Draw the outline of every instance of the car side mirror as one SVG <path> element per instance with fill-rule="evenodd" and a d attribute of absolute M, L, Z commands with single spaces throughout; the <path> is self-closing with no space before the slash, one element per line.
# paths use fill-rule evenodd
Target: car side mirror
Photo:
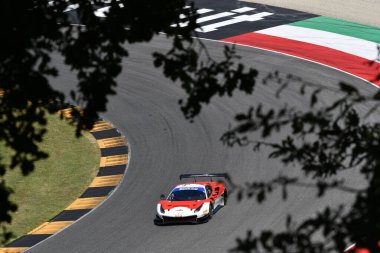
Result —
<path fill-rule="evenodd" d="M 165 200 L 165 195 L 163 194 L 161 194 L 160 197 L 161 200 Z"/>

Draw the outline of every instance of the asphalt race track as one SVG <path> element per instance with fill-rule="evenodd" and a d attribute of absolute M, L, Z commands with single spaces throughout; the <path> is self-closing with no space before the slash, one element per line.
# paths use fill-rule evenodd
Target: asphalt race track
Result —
<path fill-rule="evenodd" d="M 268 160 L 266 150 L 254 154 L 249 147 L 227 148 L 218 139 L 233 121 L 235 113 L 247 111 L 248 106 L 258 102 L 277 107 L 282 106 L 284 101 L 290 104 L 306 107 L 309 103 L 297 95 L 296 89 L 289 89 L 283 94 L 281 102 L 273 96 L 274 92 L 271 85 L 264 86 L 259 82 L 252 96 L 237 94 L 232 98 L 218 98 L 213 100 L 191 124 L 185 120 L 176 101 L 185 95 L 179 86 L 166 79 L 151 63 L 151 52 L 168 49 L 170 44 L 163 36 L 159 36 L 152 43 L 131 47 L 130 56 L 124 64 L 124 70 L 118 80 L 117 94 L 110 99 L 108 111 L 102 115 L 127 136 L 131 150 L 131 159 L 126 176 L 118 189 L 105 203 L 71 226 L 27 251 L 39 253 L 64 252 L 142 252 L 225 252 L 236 246 L 236 237 L 245 238 L 247 230 L 257 232 L 266 229 L 280 230 L 284 227 L 286 214 L 292 214 L 297 221 L 326 206 L 349 202 L 351 198 L 349 194 L 337 191 L 332 192 L 324 199 L 316 199 L 314 189 L 292 188 L 287 201 L 283 203 L 280 192 L 274 193 L 267 201 L 260 205 L 252 200 L 237 202 L 235 193 L 231 195 L 228 205 L 220 210 L 209 223 L 198 225 L 182 225 L 158 227 L 153 224 L 157 202 L 161 193 L 166 193 L 179 181 L 178 175 L 184 173 L 229 172 L 236 184 L 242 184 L 250 179 L 268 179 L 277 174 L 283 165 L 275 160 Z M 340 81 L 350 82 L 363 91 L 374 92 L 375 88 L 365 82 L 343 73 L 312 63 L 274 53 L 238 46 L 238 53 L 244 56 L 243 61 L 246 66 L 255 66 L 264 77 L 268 71 L 277 70 L 281 73 L 292 73 L 311 81 L 333 86 Z M 54 80 L 54 85 L 67 93 L 74 86 L 75 78 L 63 64 L 59 56 L 55 56 L 54 60 L 61 71 L 60 79 Z M 223 43 L 219 42 L 205 41 L 211 55 L 217 58 L 221 55 Z M 347 176 L 347 182 L 352 186 L 358 186 L 362 181 L 352 174 Z M 324 95 L 325 104 L 333 99 L 332 95 Z"/>

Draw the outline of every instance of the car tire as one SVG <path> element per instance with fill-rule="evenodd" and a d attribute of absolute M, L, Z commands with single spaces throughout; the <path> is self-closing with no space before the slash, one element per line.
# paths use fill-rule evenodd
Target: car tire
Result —
<path fill-rule="evenodd" d="M 214 210 L 213 205 L 214 204 L 210 203 L 209 212 L 209 219 L 207 220 L 211 220 L 213 216 Z"/>
<path fill-rule="evenodd" d="M 223 194 L 223 204 L 220 206 L 224 206 L 223 207 L 227 205 L 228 195 L 227 191 L 225 190 Z"/>
<path fill-rule="evenodd" d="M 162 219 L 160 219 L 157 215 L 156 218 L 154 220 L 154 225 L 159 226 L 165 225 L 164 224 L 164 223 Z"/>

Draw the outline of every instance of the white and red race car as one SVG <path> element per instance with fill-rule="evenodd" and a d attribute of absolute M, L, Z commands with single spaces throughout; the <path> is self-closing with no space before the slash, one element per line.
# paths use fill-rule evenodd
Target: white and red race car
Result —
<path fill-rule="evenodd" d="M 224 182 L 215 182 L 211 179 L 214 177 L 220 177 L 227 178 L 227 174 L 221 173 L 215 173 L 211 174 L 184 174 L 180 175 L 180 181 L 184 178 L 194 178 L 194 182 L 191 183 L 179 184 L 172 190 L 167 198 L 163 195 L 161 195 L 161 200 L 157 205 L 157 214 L 154 223 L 157 225 L 161 225 L 175 223 L 201 223 L 209 221 L 212 217 L 215 211 L 226 205 L 228 193 Z M 210 181 L 197 182 L 196 179 L 201 177 L 206 178 L 210 178 Z"/>

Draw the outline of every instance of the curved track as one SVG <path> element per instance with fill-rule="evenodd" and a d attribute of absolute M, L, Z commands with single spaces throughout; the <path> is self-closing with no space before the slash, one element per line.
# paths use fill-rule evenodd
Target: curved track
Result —
<path fill-rule="evenodd" d="M 167 193 L 173 185 L 177 183 L 179 173 L 202 172 L 227 172 L 231 174 L 235 183 L 243 183 L 248 179 L 265 179 L 275 175 L 282 165 L 275 160 L 267 160 L 267 152 L 254 153 L 248 148 L 226 148 L 219 140 L 236 113 L 244 111 L 257 101 L 280 108 L 282 104 L 273 95 L 273 87 L 258 84 L 254 96 L 237 94 L 232 98 L 216 98 L 205 108 L 192 124 L 185 120 L 176 101 L 185 95 L 180 88 L 163 77 L 160 70 L 154 69 L 151 62 L 151 51 L 168 49 L 169 44 L 162 35 L 149 44 L 136 46 L 131 49 L 130 56 L 118 81 L 117 95 L 111 98 L 107 112 L 103 116 L 126 134 L 132 151 L 130 164 L 125 178 L 118 189 L 107 201 L 84 218 L 51 238 L 32 248 L 28 252 L 50 252 L 144 252 L 225 252 L 235 246 L 236 237 L 245 238 L 247 230 L 259 231 L 263 229 L 283 229 L 286 214 L 290 213 L 299 219 L 314 212 L 325 205 L 349 200 L 351 196 L 340 192 L 333 192 L 323 199 L 316 199 L 314 189 L 292 189 L 286 202 L 282 202 L 280 193 L 273 194 L 267 201 L 260 205 L 253 201 L 244 201 L 239 204 L 233 196 L 227 206 L 219 211 L 209 223 L 200 225 L 189 225 L 157 227 L 153 225 L 156 204 L 161 193 Z M 340 81 L 347 81 L 368 92 L 372 92 L 376 89 L 360 80 L 334 70 L 312 63 L 264 51 L 237 46 L 238 53 L 244 56 L 243 62 L 248 66 L 253 64 L 264 75 L 268 70 L 278 70 L 283 73 L 293 73 L 311 81 L 320 82 L 333 86 Z M 60 58 L 56 57 L 57 66 L 62 70 L 60 79 L 53 82 L 67 93 L 74 78 L 62 64 Z M 288 89 L 282 97 L 291 104 L 306 106 L 308 102 L 300 99 L 295 90 Z M 206 42 L 212 56 L 218 57 L 222 53 L 223 43 Z M 361 183 L 356 179 L 349 179 L 352 185 Z M 325 102 L 331 101 L 332 97 L 325 96 Z"/>

